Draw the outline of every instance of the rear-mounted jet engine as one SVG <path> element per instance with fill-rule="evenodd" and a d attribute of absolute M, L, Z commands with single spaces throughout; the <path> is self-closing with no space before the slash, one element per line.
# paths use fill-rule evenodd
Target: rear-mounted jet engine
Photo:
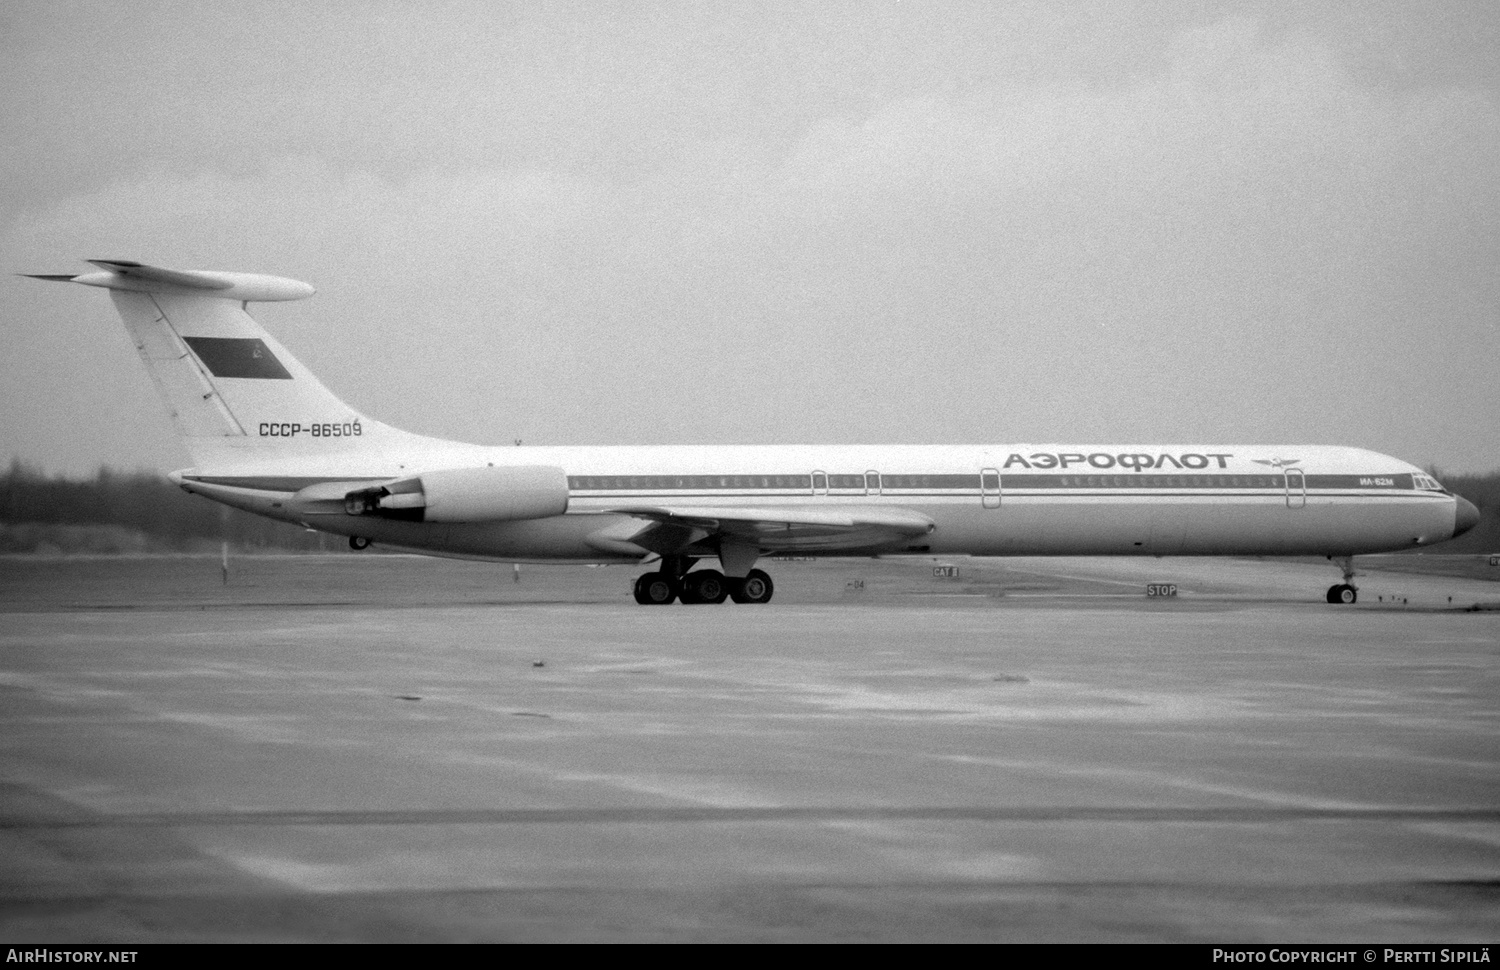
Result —
<path fill-rule="evenodd" d="M 535 519 L 565 514 L 568 504 L 567 476 L 561 468 L 546 466 L 494 466 L 474 468 L 438 470 L 346 493 L 345 510 L 348 515 L 367 515 L 421 522 L 454 523 Z"/>

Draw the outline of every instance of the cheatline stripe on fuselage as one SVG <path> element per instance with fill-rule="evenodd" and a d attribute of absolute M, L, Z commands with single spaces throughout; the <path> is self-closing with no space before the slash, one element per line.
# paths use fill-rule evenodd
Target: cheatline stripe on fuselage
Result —
<path fill-rule="evenodd" d="M 568 477 L 569 491 L 581 498 L 621 498 L 701 495 L 718 498 L 776 495 L 846 498 L 885 496 L 907 498 L 959 498 L 1034 493 L 1106 495 L 1176 496 L 1186 494 L 1259 497 L 1274 493 L 1310 494 L 1316 492 L 1324 496 L 1365 497 L 1393 495 L 1406 498 L 1446 496 L 1445 492 L 1416 488 L 1412 474 L 1347 475 L 1307 474 L 1289 484 L 1283 475 L 1030 474 L 986 475 L 972 474 L 828 475 L 829 486 L 822 485 L 823 473 L 818 473 L 819 482 L 815 489 L 812 475 L 592 475 Z M 346 478 L 320 476 L 188 476 L 191 481 L 255 490 L 289 492 L 330 481 L 379 482 L 387 478 L 366 476 Z"/>
<path fill-rule="evenodd" d="M 1105 475 L 1067 475 L 1010 474 L 990 477 L 986 490 L 1067 489 L 1247 489 L 1286 490 L 1286 477 L 1277 475 L 1165 475 L 1143 474 Z M 582 492 L 774 490 L 812 493 L 814 486 L 810 476 L 767 475 L 763 476 L 669 476 L 601 476 L 569 476 L 569 489 Z M 869 476 L 829 476 L 827 490 L 853 492 L 931 492 L 935 490 L 977 493 L 981 490 L 981 475 L 877 475 L 871 472 Z M 1307 489 L 1404 490 L 1415 490 L 1411 475 L 1305 475 L 1302 479 Z M 821 483 L 816 487 L 819 495 L 826 490 Z"/>

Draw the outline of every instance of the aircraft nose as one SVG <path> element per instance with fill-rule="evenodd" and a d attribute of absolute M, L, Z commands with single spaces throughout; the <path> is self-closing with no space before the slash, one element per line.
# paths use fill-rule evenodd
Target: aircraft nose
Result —
<path fill-rule="evenodd" d="M 1477 507 L 1469 501 L 1461 497 L 1455 496 L 1456 505 L 1455 514 L 1455 522 L 1453 536 L 1458 536 L 1470 530 L 1479 522 L 1480 513 Z"/>

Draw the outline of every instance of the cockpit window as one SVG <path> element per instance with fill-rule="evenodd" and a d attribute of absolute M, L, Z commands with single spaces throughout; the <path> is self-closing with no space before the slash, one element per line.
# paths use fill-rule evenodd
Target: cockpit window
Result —
<path fill-rule="evenodd" d="M 1442 485 L 1435 479 L 1427 475 L 1419 473 L 1413 475 L 1413 482 L 1416 488 L 1422 490 L 1445 491 Z"/>

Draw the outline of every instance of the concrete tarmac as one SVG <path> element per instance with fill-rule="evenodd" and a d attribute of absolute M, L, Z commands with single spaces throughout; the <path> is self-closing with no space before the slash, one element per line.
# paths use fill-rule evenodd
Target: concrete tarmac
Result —
<path fill-rule="evenodd" d="M 1500 582 L 1384 571 L 1360 578 L 1361 603 L 1348 608 L 1321 601 L 1337 574 L 1327 563 L 1229 560 L 954 560 L 959 577 L 935 577 L 929 561 L 771 562 L 778 595 L 770 606 L 637 607 L 627 596 L 633 569 L 509 566 L 352 555 L 235 559 L 224 585 L 217 559 L 0 559 L 0 939 L 10 943 L 197 941 L 910 941 L 1495 942 L 1500 925 L 1500 611 Z M 1148 581 L 1177 583 L 1176 599 L 1146 599 Z"/>

